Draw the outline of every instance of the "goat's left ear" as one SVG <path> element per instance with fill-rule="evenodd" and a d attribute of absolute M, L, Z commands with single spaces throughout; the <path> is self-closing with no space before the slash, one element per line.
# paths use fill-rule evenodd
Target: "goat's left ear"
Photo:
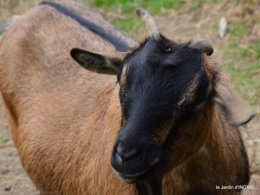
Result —
<path fill-rule="evenodd" d="M 71 55 L 73 59 L 86 69 L 90 71 L 103 74 L 107 74 L 116 75 L 120 65 L 127 53 L 128 52 L 111 52 L 106 54 L 101 52 L 95 53 L 80 49 L 75 48 L 71 50 Z"/>
<path fill-rule="evenodd" d="M 221 70 L 218 70 L 215 76 L 214 81 L 215 79 L 213 90 L 214 90 L 214 94 L 212 100 L 217 103 L 220 107 L 221 110 L 226 117 L 229 122 L 234 125 L 237 126 L 243 125 L 247 123 L 252 119 L 254 115 L 249 107 L 246 102 L 242 98 L 235 90 L 231 84 L 229 79 L 225 73 Z"/>

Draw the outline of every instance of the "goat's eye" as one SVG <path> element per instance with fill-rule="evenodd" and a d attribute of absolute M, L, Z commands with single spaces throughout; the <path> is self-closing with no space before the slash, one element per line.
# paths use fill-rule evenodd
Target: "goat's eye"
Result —
<path fill-rule="evenodd" d="M 168 46 L 166 46 L 165 51 L 167 53 L 172 52 L 173 51 L 172 47 Z"/>

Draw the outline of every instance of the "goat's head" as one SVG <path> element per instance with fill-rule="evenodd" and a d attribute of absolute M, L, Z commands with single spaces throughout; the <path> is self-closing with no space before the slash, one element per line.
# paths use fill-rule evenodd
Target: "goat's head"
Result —
<path fill-rule="evenodd" d="M 120 179 L 130 183 L 157 177 L 176 166 L 193 154 L 199 147 L 197 143 L 200 143 L 205 136 L 199 126 L 190 131 L 186 124 L 193 120 L 190 126 L 200 122 L 198 117 L 206 108 L 208 102 L 214 100 L 215 95 L 217 103 L 224 104 L 225 98 L 218 96 L 216 85 L 218 72 L 206 57 L 214 52 L 210 42 L 204 39 L 200 39 L 182 44 L 178 44 L 174 41 L 168 39 L 160 34 L 154 20 L 150 14 L 144 10 L 138 8 L 137 13 L 144 23 L 150 35 L 146 40 L 137 47 L 126 53 L 121 53 L 115 52 L 114 54 L 106 55 L 94 53 L 78 49 L 73 49 L 71 55 L 76 61 L 89 70 L 109 74 L 117 74 L 120 90 L 119 94 L 122 111 L 121 128 L 114 146 L 111 159 L 112 167 Z"/>

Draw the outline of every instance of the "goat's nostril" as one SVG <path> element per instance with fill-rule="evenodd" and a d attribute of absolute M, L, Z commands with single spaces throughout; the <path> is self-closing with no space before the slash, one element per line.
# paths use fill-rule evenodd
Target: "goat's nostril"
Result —
<path fill-rule="evenodd" d="M 133 158 L 137 157 L 142 153 L 138 150 L 133 148 L 125 147 L 121 144 L 118 144 L 117 151 L 117 152 L 121 158 L 125 161 L 127 161 Z"/>

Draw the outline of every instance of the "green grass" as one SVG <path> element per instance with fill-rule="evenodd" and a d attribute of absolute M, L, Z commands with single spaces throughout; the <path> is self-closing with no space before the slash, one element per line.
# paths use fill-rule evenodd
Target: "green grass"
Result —
<path fill-rule="evenodd" d="M 151 14 L 155 14 L 160 12 L 161 10 L 166 9 L 173 9 L 177 10 L 183 7 L 188 6 L 190 7 L 190 10 L 196 10 L 198 6 L 200 6 L 204 1 L 205 0 L 191 1 L 193 3 L 189 3 L 182 0 L 147 0 L 149 1 L 141 0 L 131 0 L 133 1 L 125 0 L 88 0 L 90 1 L 85 0 L 87 3 L 93 6 L 105 9 L 112 12 L 116 12 L 120 14 L 123 14 L 124 18 L 120 18 L 113 21 L 112 22 L 115 26 L 121 29 L 130 34 L 133 34 L 140 26 L 141 28 L 141 23 L 137 16 L 134 14 L 136 9 L 140 7 L 145 9 L 149 11 Z"/>
<path fill-rule="evenodd" d="M 140 7 L 145 9 L 152 13 L 153 14 L 159 13 L 162 9 L 178 9 L 183 5 L 183 1 L 181 0 L 151 0 L 147 1 L 143 0 L 135 0 L 131 1 L 127 0 L 91 0 L 87 2 L 93 6 L 105 9 L 109 11 L 115 12 L 119 12 L 119 14 L 123 13 L 124 18 L 120 18 L 113 21 L 112 22 L 115 26 L 119 28 L 132 35 L 134 34 L 134 33 L 141 25 L 140 19 L 134 14 L 136 9 Z"/>
<path fill-rule="evenodd" d="M 239 21 L 232 23 L 233 27 L 228 31 L 226 39 L 224 43 L 219 45 L 220 50 L 224 55 L 224 60 L 225 62 L 224 67 L 228 74 L 236 90 L 247 100 L 250 105 L 255 105 L 260 104 L 259 93 L 260 95 L 260 84 L 259 80 L 260 76 L 260 41 L 256 42 L 255 41 L 247 43 L 246 45 L 242 44 L 242 40 L 247 37 L 247 33 L 251 31 L 246 27 Z"/>
<path fill-rule="evenodd" d="M 101 7 L 110 10 L 115 10 L 119 9 L 123 11 L 124 12 L 131 12 L 135 10 L 136 8 L 141 7 L 145 9 L 149 9 L 150 12 L 156 13 L 160 11 L 160 10 L 164 8 L 179 9 L 183 3 L 183 1 L 181 0 L 159 0 L 161 1 L 155 0 L 151 0 L 147 1 L 143 0 L 131 0 L 133 1 L 125 0 L 90 0 L 89 3 L 97 7 Z"/>
<path fill-rule="evenodd" d="M 260 71 L 260 62 L 256 62 L 251 64 L 245 64 L 244 65 L 245 61 L 239 61 L 234 67 L 234 63 L 228 62 L 225 67 L 225 68 L 229 75 L 235 88 L 238 92 L 238 93 L 242 94 L 245 99 L 247 100 L 250 105 L 255 105 L 260 103 L 259 97 L 260 87 L 259 77 Z"/>
<path fill-rule="evenodd" d="M 131 17 L 133 18 L 127 17 L 122 19 L 118 19 L 113 22 L 114 25 L 119 28 L 122 29 L 132 35 L 133 34 L 135 33 L 138 28 L 142 26 L 142 23 L 138 17 L 137 16 L 135 17 Z"/>
<path fill-rule="evenodd" d="M 134 14 L 136 9 L 140 7 L 145 9 L 149 11 L 153 15 L 158 13 L 162 10 L 167 9 L 180 10 L 184 8 L 188 8 L 191 12 L 197 10 L 202 4 L 206 2 L 217 3 L 223 3 L 224 0 L 168 0 L 130 0 L 132 1 L 126 0 L 82 0 L 86 3 L 95 7 L 102 8 L 108 11 L 114 12 L 122 14 L 126 17 L 122 19 L 117 19 L 112 22 L 115 26 L 127 32 L 128 33 L 133 34 L 132 28 L 134 27 L 135 30 L 141 26 L 139 25 L 135 25 L 139 20 Z M 242 30 L 240 29 L 234 28 L 232 31 L 236 32 Z M 227 0 L 230 1 L 236 1 L 234 0 Z"/>
<path fill-rule="evenodd" d="M 226 1 L 229 2 L 238 2 L 235 0 L 129 0 L 83 0 L 87 3 L 96 7 L 101 7 L 111 11 L 112 10 L 120 10 L 123 12 L 131 12 L 135 10 L 136 8 L 141 7 L 145 9 L 147 9 L 153 13 L 157 13 L 163 9 L 178 9 L 186 7 L 189 7 L 191 11 L 195 10 L 205 2 L 218 3 L 222 3 Z"/>
<path fill-rule="evenodd" d="M 259 42 L 254 44 L 254 48 L 253 46 L 255 53 L 256 51 L 256 55 L 257 59 L 260 59 L 260 39 Z"/>
<path fill-rule="evenodd" d="M 9 134 L 7 133 L 3 135 L 3 137 L 2 135 L 0 139 L 2 143 L 4 143 L 10 140 Z"/>
<path fill-rule="evenodd" d="M 246 28 L 244 26 L 240 25 L 237 25 L 235 26 L 229 30 L 230 35 L 237 36 L 238 37 L 242 37 L 246 32 Z"/>
<path fill-rule="evenodd" d="M 190 8 L 192 10 L 198 10 L 196 9 L 204 3 L 204 0 L 197 0 L 195 1 L 191 1 Z"/>
<path fill-rule="evenodd" d="M 234 85 L 236 90 L 247 100 L 250 105 L 260 104 L 259 96 L 260 92 L 260 84 L 259 80 L 260 72 L 260 42 L 256 43 L 249 43 L 248 45 L 244 45 L 240 43 L 244 36 L 246 36 L 247 30 L 245 26 L 239 25 L 234 25 L 233 29 L 230 29 L 228 33 L 229 35 L 226 40 L 224 44 L 220 44 L 219 48 L 224 55 L 225 61 L 225 69 Z"/>

